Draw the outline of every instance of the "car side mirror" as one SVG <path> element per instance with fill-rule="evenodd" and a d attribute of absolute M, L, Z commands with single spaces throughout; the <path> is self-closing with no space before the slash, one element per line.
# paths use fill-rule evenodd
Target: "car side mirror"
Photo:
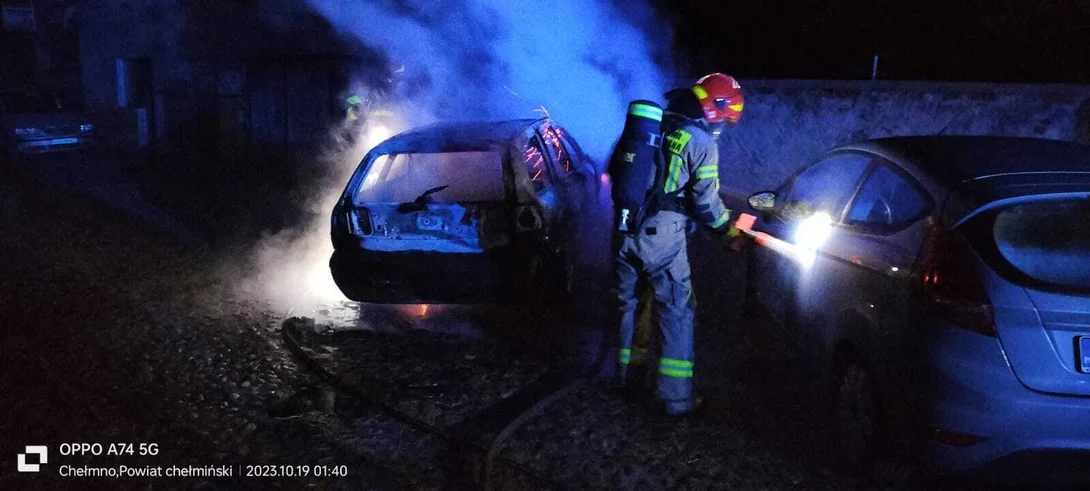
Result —
<path fill-rule="evenodd" d="M 774 192 L 770 191 L 763 191 L 753 195 L 748 198 L 748 203 L 751 208 L 759 212 L 765 213 L 769 213 L 773 211 L 776 205 L 776 196 Z"/>

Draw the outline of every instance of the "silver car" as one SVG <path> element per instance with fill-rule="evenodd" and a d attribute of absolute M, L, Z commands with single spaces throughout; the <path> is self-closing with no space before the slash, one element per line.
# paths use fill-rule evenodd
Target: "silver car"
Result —
<path fill-rule="evenodd" d="M 827 384 L 834 434 L 843 462 L 858 470 L 867 469 L 875 454 L 885 453 L 918 461 L 944 472 L 974 471 L 995 479 L 1043 473 L 1082 480 L 1090 477 L 1090 335 L 1090 148 L 1065 142 L 1011 138 L 959 137 L 906 137 L 872 141 L 835 148 L 788 179 L 779 189 L 750 196 L 750 205 L 764 215 L 751 260 L 750 295 L 782 326 L 817 383 Z"/>

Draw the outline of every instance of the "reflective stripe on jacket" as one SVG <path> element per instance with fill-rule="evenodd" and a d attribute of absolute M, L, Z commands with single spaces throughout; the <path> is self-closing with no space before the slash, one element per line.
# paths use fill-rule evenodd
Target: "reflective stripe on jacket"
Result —
<path fill-rule="evenodd" d="M 692 211 L 696 219 L 713 228 L 723 227 L 729 222 L 730 212 L 725 206 L 718 194 L 719 187 L 718 166 L 718 144 L 705 130 L 690 122 L 678 124 L 676 129 L 667 133 L 664 142 L 664 153 L 668 162 L 664 184 L 664 192 L 669 195 L 681 190 L 681 198 L 692 199 Z"/>

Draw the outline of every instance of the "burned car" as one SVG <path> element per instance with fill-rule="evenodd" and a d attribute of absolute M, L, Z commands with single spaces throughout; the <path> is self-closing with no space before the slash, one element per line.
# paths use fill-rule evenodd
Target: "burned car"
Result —
<path fill-rule="evenodd" d="M 351 300 L 375 303 L 503 303 L 532 291 L 544 295 L 570 293 L 576 268 L 582 211 L 597 202 L 599 180 L 592 164 L 565 130 L 549 119 L 434 124 L 394 136 L 371 150 L 356 169 L 332 213 L 332 238 L 335 250 L 330 260 L 331 273 L 340 290 Z"/>

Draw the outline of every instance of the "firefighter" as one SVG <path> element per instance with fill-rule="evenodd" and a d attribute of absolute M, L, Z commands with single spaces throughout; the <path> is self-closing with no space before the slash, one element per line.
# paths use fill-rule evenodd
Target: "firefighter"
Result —
<path fill-rule="evenodd" d="M 637 286 L 641 277 L 646 278 L 653 292 L 662 344 L 658 362 L 656 395 L 668 415 L 683 415 L 693 412 L 701 401 L 694 397 L 693 386 L 694 347 L 693 342 L 694 307 L 687 254 L 687 228 L 690 219 L 695 219 L 723 236 L 737 236 L 738 232 L 730 222 L 730 213 L 719 196 L 717 136 L 724 125 L 737 123 L 743 109 L 743 96 L 739 85 L 731 76 L 715 73 L 702 78 L 690 89 L 676 89 L 666 93 L 667 105 L 661 125 L 661 152 L 654 182 L 658 196 L 636 230 L 613 234 L 614 294 L 618 302 L 619 328 L 618 376 L 622 384 L 628 377 L 629 366 L 633 361 L 633 344 L 639 300 Z"/>
<path fill-rule="evenodd" d="M 363 104 L 363 99 L 357 94 L 353 93 L 344 98 L 343 105 L 345 113 L 344 121 L 348 122 L 354 122 L 359 119 Z"/>

